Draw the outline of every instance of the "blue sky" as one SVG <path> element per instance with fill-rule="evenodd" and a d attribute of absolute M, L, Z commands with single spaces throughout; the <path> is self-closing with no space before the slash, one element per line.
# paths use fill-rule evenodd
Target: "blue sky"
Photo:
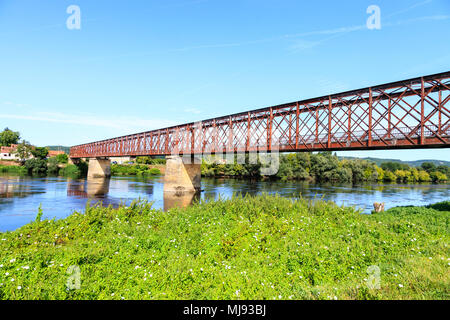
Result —
<path fill-rule="evenodd" d="M 37 145 L 72 145 L 284 103 L 362 87 L 450 70 L 450 0 L 350 1 L 178 0 L 155 1 L 51 0 L 0 0 L 0 127 L 9 127 L 20 132 L 24 138 Z M 338 152 L 339 155 L 384 157 L 404 159 L 450 159 L 450 149 L 427 150 Z M 66 27 L 67 7 L 74 4 L 81 8 L 81 30 L 70 30 Z M 381 30 L 366 29 L 368 5 L 378 5 L 381 10 Z"/>

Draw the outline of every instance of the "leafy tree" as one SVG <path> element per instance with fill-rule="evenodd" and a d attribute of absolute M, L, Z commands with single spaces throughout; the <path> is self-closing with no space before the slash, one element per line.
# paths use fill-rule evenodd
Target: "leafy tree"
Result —
<path fill-rule="evenodd" d="M 47 173 L 53 175 L 58 175 L 59 169 L 59 165 L 58 167 L 59 162 L 57 158 L 58 157 L 50 157 L 52 158 L 48 159 L 48 164 Z"/>
<path fill-rule="evenodd" d="M 58 154 L 56 157 L 58 163 L 64 164 L 68 163 L 68 155 L 64 153 L 65 154 Z"/>
<path fill-rule="evenodd" d="M 384 180 L 384 174 L 385 174 L 383 169 L 377 166 L 374 167 L 376 167 L 377 175 L 377 181 L 381 181 L 380 182 Z"/>
<path fill-rule="evenodd" d="M 436 171 L 438 171 L 444 174 L 448 177 L 450 176 L 450 167 L 445 165 L 440 165 L 436 167 Z"/>
<path fill-rule="evenodd" d="M 427 171 L 421 170 L 419 170 L 418 175 L 418 179 L 419 177 L 418 181 L 421 182 L 427 182 L 431 181 L 431 178 Z"/>
<path fill-rule="evenodd" d="M 23 140 L 22 141 L 18 146 L 14 154 L 19 158 L 19 160 L 22 164 L 23 165 L 25 163 L 26 159 L 30 158 L 32 154 L 32 148 L 30 144 L 27 141 Z"/>
<path fill-rule="evenodd" d="M 383 180 L 387 182 L 393 182 L 397 180 L 397 178 L 395 174 L 391 171 L 388 170 L 384 172 L 384 176 Z"/>
<path fill-rule="evenodd" d="M 419 172 L 416 168 L 412 168 L 410 171 L 411 175 L 410 175 L 412 182 L 418 182 L 419 180 Z"/>
<path fill-rule="evenodd" d="M 384 170 L 388 170 L 394 172 L 397 170 L 408 170 L 410 169 L 409 165 L 397 162 L 384 162 L 381 164 L 381 168 Z"/>
<path fill-rule="evenodd" d="M 447 181 L 447 176 L 444 174 L 438 171 L 434 171 L 430 173 L 430 177 L 433 182 L 440 182 Z"/>
<path fill-rule="evenodd" d="M 25 166 L 27 169 L 29 174 L 34 175 L 45 175 L 47 172 L 47 161 L 43 159 L 33 158 L 34 159 L 30 159 L 25 162 Z"/>
<path fill-rule="evenodd" d="M 12 144 L 16 144 L 19 142 L 20 138 L 20 134 L 19 132 L 15 132 L 9 129 L 10 128 L 5 128 L 0 134 L 0 145 L 3 146 L 9 146 Z"/>
<path fill-rule="evenodd" d="M 32 150 L 32 154 L 35 158 L 40 159 L 46 159 L 47 156 L 49 151 L 46 147 L 37 147 Z"/>
<path fill-rule="evenodd" d="M 431 171 L 435 171 L 436 169 L 436 167 L 434 163 L 428 162 L 424 162 L 423 164 L 422 162 L 421 168 L 427 172 L 430 173 Z"/>
<path fill-rule="evenodd" d="M 141 156 L 136 158 L 136 163 L 141 164 L 150 164 L 152 160 L 150 157 L 146 156 Z"/>

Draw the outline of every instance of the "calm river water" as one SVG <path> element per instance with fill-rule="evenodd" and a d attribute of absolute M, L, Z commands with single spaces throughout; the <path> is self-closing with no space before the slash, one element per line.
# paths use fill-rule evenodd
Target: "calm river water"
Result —
<path fill-rule="evenodd" d="M 95 202 L 101 201 L 106 205 L 118 206 L 121 202 L 127 204 L 138 198 L 154 201 L 154 207 L 167 209 L 173 206 L 182 206 L 189 205 L 193 200 L 192 196 L 178 197 L 165 197 L 163 193 L 162 177 L 143 178 L 129 177 L 114 177 L 108 180 L 97 179 L 89 180 L 84 179 L 80 180 L 58 177 L 50 177 L 38 178 L 11 176 L 0 176 L 0 232 L 13 230 L 35 219 L 40 203 L 44 212 L 44 218 L 63 218 L 69 215 L 75 210 L 83 210 L 88 200 Z M 337 203 L 362 208 L 364 213 L 370 213 L 374 202 L 386 202 L 386 209 L 394 206 L 411 205 L 424 205 L 450 199 L 450 185 L 435 185 L 431 184 L 417 185 L 379 184 L 349 185 L 313 184 L 301 182 L 292 183 L 288 182 L 257 181 L 222 179 L 211 179 L 203 178 L 201 198 L 206 199 L 229 198 L 235 193 L 259 194 L 264 192 L 272 194 L 277 193 L 286 197 L 297 197 L 301 194 L 305 198 L 323 198 Z"/>

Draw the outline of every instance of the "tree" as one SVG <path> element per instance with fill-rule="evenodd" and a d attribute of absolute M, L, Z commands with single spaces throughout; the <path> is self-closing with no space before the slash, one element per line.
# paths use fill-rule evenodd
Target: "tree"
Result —
<path fill-rule="evenodd" d="M 58 162 L 58 163 L 62 163 L 63 164 L 68 163 L 68 155 L 64 153 L 65 154 L 58 154 L 56 157 L 56 158 Z"/>
<path fill-rule="evenodd" d="M 435 171 L 436 167 L 434 163 L 428 162 L 424 162 L 423 164 L 422 162 L 421 168 L 429 173 L 432 171 Z"/>
<path fill-rule="evenodd" d="M 29 174 L 36 175 L 45 175 L 47 171 L 47 161 L 43 159 L 33 158 L 34 159 L 30 159 L 25 162 L 25 166 L 28 170 Z"/>
<path fill-rule="evenodd" d="M 418 173 L 419 182 L 427 182 L 431 181 L 431 177 L 430 176 L 426 171 L 422 170 L 421 169 Z"/>
<path fill-rule="evenodd" d="M 436 171 L 438 171 L 444 174 L 448 177 L 450 176 L 450 167 L 445 165 L 440 165 L 436 167 Z"/>
<path fill-rule="evenodd" d="M 386 171 L 387 170 L 394 172 L 397 170 L 408 170 L 410 169 L 409 165 L 403 163 L 397 162 L 384 162 L 381 164 L 381 168 Z"/>
<path fill-rule="evenodd" d="M 32 148 L 30 144 L 27 141 L 23 140 L 22 141 L 18 146 L 14 153 L 19 159 L 19 160 L 22 164 L 23 165 L 27 159 L 31 157 L 32 153 Z"/>
<path fill-rule="evenodd" d="M 391 171 L 388 170 L 384 172 L 384 176 L 383 181 L 392 182 L 396 181 L 397 179 L 396 175 Z"/>
<path fill-rule="evenodd" d="M 440 182 L 447 181 L 447 176 L 444 174 L 438 171 L 435 171 L 430 173 L 430 178 L 431 178 L 433 182 Z"/>
<path fill-rule="evenodd" d="M 19 132 L 15 132 L 9 129 L 10 128 L 5 128 L 0 134 L 0 145 L 3 146 L 9 146 L 12 144 L 16 144 L 19 142 L 20 138 L 20 134 Z"/>
<path fill-rule="evenodd" d="M 32 154 L 35 158 L 40 159 L 45 159 L 47 157 L 48 153 L 48 149 L 44 147 L 36 147 L 33 151 L 32 149 Z"/>
<path fill-rule="evenodd" d="M 55 175 L 57 175 L 59 171 L 58 162 L 59 164 L 57 157 L 53 157 L 48 160 L 48 166 L 47 170 L 48 174 Z"/>

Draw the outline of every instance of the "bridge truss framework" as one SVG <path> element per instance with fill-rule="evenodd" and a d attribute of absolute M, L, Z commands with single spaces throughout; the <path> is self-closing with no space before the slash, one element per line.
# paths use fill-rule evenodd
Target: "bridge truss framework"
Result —
<path fill-rule="evenodd" d="M 287 152 L 373 149 L 450 147 L 450 71 L 442 73 L 421 77 L 300 101 L 230 115 L 206 120 L 89 143 L 72 147 L 70 151 L 70 158 L 167 155 L 208 154 L 238 152 L 268 152 L 272 151 Z"/>

